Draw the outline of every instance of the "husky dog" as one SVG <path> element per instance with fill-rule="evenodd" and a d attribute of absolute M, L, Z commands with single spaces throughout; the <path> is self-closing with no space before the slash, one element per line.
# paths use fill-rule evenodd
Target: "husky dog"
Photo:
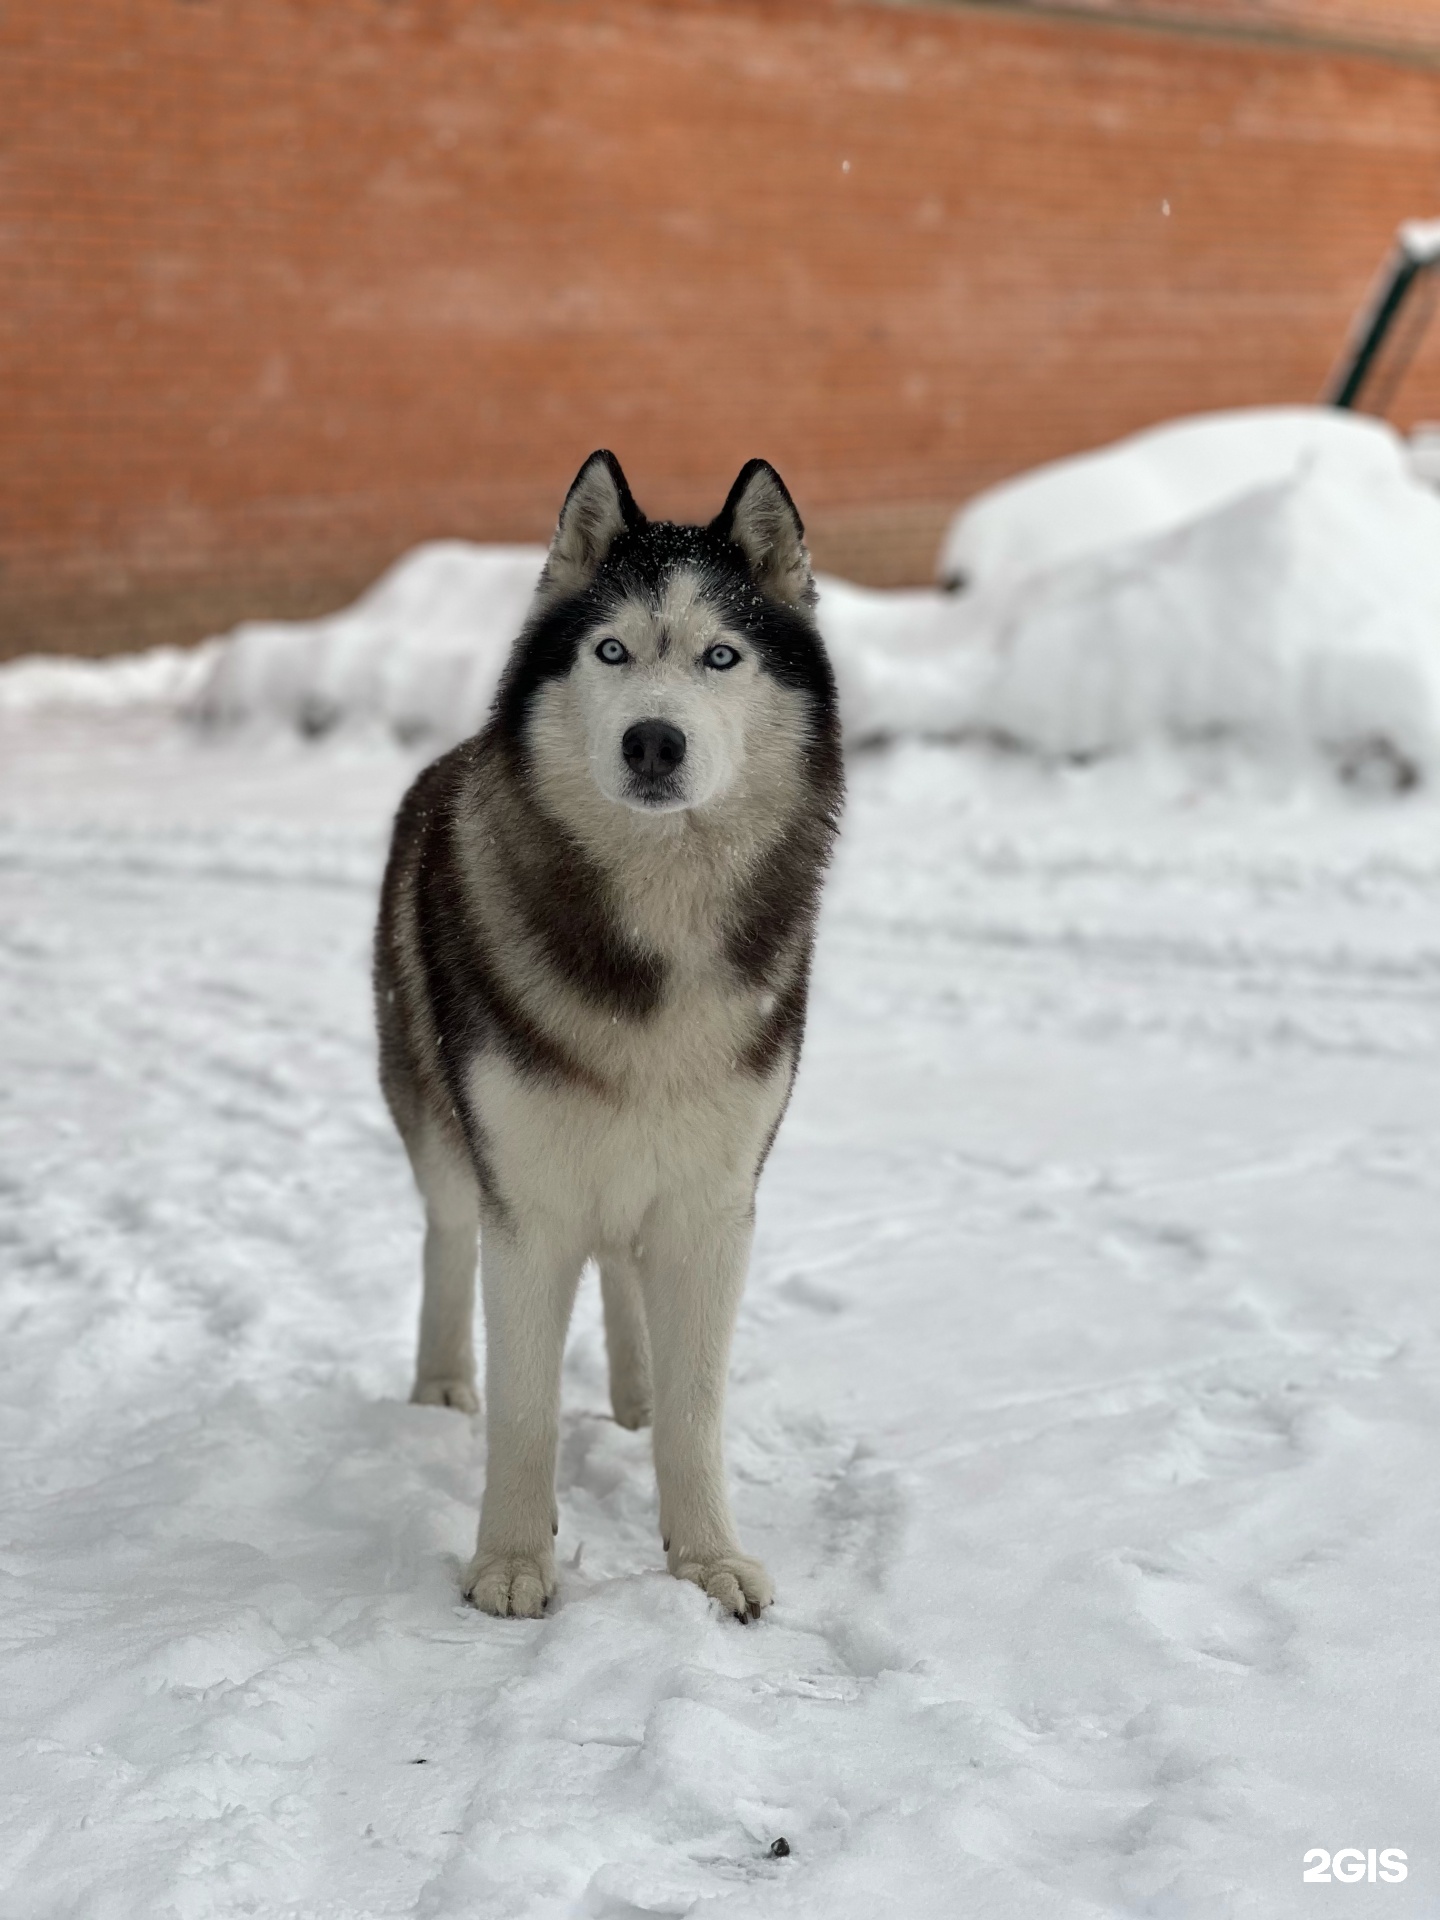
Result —
<path fill-rule="evenodd" d="M 775 469 L 753 459 L 708 527 L 647 521 L 612 453 L 589 457 L 567 495 L 527 622 L 512 651 L 486 728 L 423 771 L 400 806 L 382 896 L 374 963 L 382 1085 L 425 1202 L 424 1289 L 414 1401 L 477 1412 L 472 1325 L 478 1230 L 486 1334 L 487 1470 L 476 1552 L 463 1583 L 473 1604 L 494 1615 L 538 1616 L 554 1588 L 555 1471 L 562 1348 L 579 1275 L 589 1256 L 599 1263 L 614 1416 L 629 1429 L 652 1424 L 667 1566 L 744 1619 L 771 1601 L 770 1577 L 738 1544 L 725 1482 L 721 1425 L 729 1346 L 751 1242 L 756 1185 L 789 1098 L 802 1036 L 819 892 L 843 794 L 834 682 L 813 617 L 814 590 L 800 519 Z"/>

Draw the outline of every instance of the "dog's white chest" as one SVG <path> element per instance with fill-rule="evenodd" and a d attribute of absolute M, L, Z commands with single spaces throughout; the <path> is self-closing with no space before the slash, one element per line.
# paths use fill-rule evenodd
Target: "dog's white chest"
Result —
<path fill-rule="evenodd" d="M 790 1065 L 782 1060 L 762 1078 L 747 1070 L 721 1028 L 704 1037 L 678 1017 L 673 1032 L 665 1019 L 617 1044 L 611 1065 L 625 1068 L 603 1091 L 521 1074 L 500 1054 L 483 1054 L 470 1070 L 471 1097 L 500 1193 L 569 1217 L 589 1247 L 627 1244 L 639 1230 L 650 1207 L 662 1195 L 733 1193 L 747 1207 L 758 1165 L 788 1096 Z"/>

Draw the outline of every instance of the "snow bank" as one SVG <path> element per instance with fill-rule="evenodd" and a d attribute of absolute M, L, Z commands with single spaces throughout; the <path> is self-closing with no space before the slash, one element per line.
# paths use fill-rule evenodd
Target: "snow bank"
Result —
<path fill-rule="evenodd" d="M 898 736 L 993 737 L 1046 757 L 1096 756 L 1192 739 L 1230 739 L 1261 755 L 1315 756 L 1401 786 L 1440 771 L 1440 499 L 1413 476 L 1402 441 L 1383 423 L 1319 408 L 1213 415 L 1152 430 L 1096 454 L 1060 462 L 992 490 L 959 513 L 943 545 L 941 575 L 965 580 L 964 591 L 879 592 L 824 578 L 819 613 L 837 668 L 847 737 L 855 742 Z M 543 550 L 446 542 L 417 548 L 345 612 L 307 623 L 250 623 L 192 655 L 149 655 L 101 666 L 34 661 L 0 672 L 0 708 L 166 700 L 202 720 L 325 732 L 343 723 L 381 724 L 404 738 L 458 739 L 481 723 L 534 586 Z"/>
<path fill-rule="evenodd" d="M 893 597 L 829 590 L 826 614 L 852 735 L 989 733 L 1048 756 L 1088 756 L 1132 749 L 1160 739 L 1234 738 L 1263 753 L 1319 752 L 1349 770 L 1403 785 L 1440 767 L 1440 500 L 1414 477 L 1402 441 L 1384 423 L 1315 408 L 1212 416 L 1155 430 L 1095 455 L 1058 463 L 991 491 L 956 517 L 943 546 L 941 572 L 968 582 L 947 600 L 917 594 L 907 616 Z"/>
<path fill-rule="evenodd" d="M 461 738 L 480 724 L 493 695 L 505 658 L 525 616 L 545 554 L 539 546 L 484 546 L 449 540 L 423 545 L 400 560 L 348 610 L 307 623 L 257 622 L 243 624 L 226 640 L 198 693 L 194 710 L 204 719 L 223 723 L 255 719 L 284 722 L 312 735 L 326 732 L 347 718 L 386 720 L 401 737 Z"/>
<path fill-rule="evenodd" d="M 1059 460 L 990 489 L 958 512 L 946 533 L 937 569 L 941 583 L 991 589 L 1130 542 L 1174 531 L 1255 489 L 1293 477 L 1306 462 L 1317 458 L 1342 465 L 1359 491 L 1396 471 L 1400 441 L 1384 422 L 1328 408 L 1286 408 L 1201 415 L 1144 431 L 1096 452 Z"/>
<path fill-rule="evenodd" d="M 96 660 L 51 656 L 27 656 L 0 667 L 0 714 L 21 717 L 36 711 L 60 709 L 94 710 L 184 709 L 197 699 L 210 681 L 228 642 L 215 639 L 195 648 L 158 647 L 139 654 Z"/>
<path fill-rule="evenodd" d="M 975 583 L 925 630 L 916 622 L 909 659 L 894 647 L 882 662 L 864 656 L 853 627 L 836 644 L 868 732 L 917 731 L 989 732 L 1049 755 L 1092 755 L 1134 748 L 1154 739 L 1234 737 L 1262 751 L 1320 751 L 1349 769 L 1389 767 L 1403 783 L 1440 766 L 1440 499 L 1413 478 L 1400 439 L 1378 423 L 1319 414 L 1313 439 L 1282 415 L 1272 439 L 1261 433 L 1268 416 L 1183 423 L 1122 448 L 1039 474 L 979 501 L 951 530 L 945 557 L 976 556 Z M 1259 474 L 1241 483 L 1248 446 Z M 1103 540 L 1098 531 L 1106 518 L 1123 533 Z M 1094 491 L 1085 500 L 1082 467 L 1089 467 Z M 1067 500 L 1079 524 L 1066 531 Z"/>

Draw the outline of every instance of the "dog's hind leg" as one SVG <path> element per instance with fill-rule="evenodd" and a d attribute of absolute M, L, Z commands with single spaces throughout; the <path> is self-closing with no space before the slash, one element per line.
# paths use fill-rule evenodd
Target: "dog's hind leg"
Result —
<path fill-rule="evenodd" d="M 654 1453 L 660 1500 L 661 1529 L 671 1573 L 699 1585 L 733 1615 L 753 1619 L 774 1596 L 766 1568 L 741 1552 L 730 1508 L 723 1457 L 723 1411 L 731 1336 L 747 1268 L 752 1229 L 748 1197 L 709 1205 L 687 1198 L 660 1202 L 646 1228 L 641 1273 L 654 1367 Z"/>
<path fill-rule="evenodd" d="M 478 1224 L 478 1188 L 468 1157 L 429 1133 L 411 1149 L 412 1166 L 427 1208 L 423 1262 L 423 1294 L 413 1403 L 450 1407 L 470 1415 L 478 1411 L 473 1333 Z"/>
<path fill-rule="evenodd" d="M 555 1583 L 553 1539 L 557 1524 L 554 1481 L 558 1439 L 560 1381 L 564 1342 L 584 1251 L 553 1218 L 514 1224 L 488 1212 L 483 1218 L 481 1271 L 486 1325 L 487 1472 L 476 1551 L 464 1578 L 464 1591 L 477 1607 L 491 1614 L 533 1617 L 541 1613 Z"/>
<path fill-rule="evenodd" d="M 651 1353 L 639 1273 L 633 1259 L 622 1255 L 607 1255 L 600 1260 L 600 1275 L 609 1366 L 610 1394 L 613 1414 L 619 1425 L 634 1430 L 650 1425 L 652 1413 Z"/>

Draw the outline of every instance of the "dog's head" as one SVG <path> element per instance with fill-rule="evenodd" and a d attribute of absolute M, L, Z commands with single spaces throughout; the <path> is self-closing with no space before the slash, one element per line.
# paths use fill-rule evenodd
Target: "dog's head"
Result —
<path fill-rule="evenodd" d="M 652 816 L 711 807 L 738 791 L 750 793 L 830 770 L 837 732 L 833 680 L 813 618 L 814 588 L 800 519 L 780 476 L 764 460 L 751 460 L 742 470 L 718 515 L 705 527 L 652 522 L 639 510 L 614 454 L 599 450 L 584 463 L 566 498 L 532 609 L 497 696 L 496 725 L 518 749 L 539 786 L 578 801 L 577 778 L 605 802 Z"/>

